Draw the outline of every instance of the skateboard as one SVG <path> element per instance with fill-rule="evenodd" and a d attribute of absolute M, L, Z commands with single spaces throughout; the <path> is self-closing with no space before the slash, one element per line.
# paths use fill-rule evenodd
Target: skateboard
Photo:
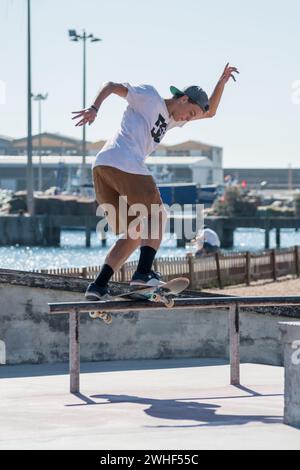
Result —
<path fill-rule="evenodd" d="M 189 278 L 179 277 L 158 286 L 130 286 L 127 290 L 116 295 L 108 296 L 102 301 L 103 307 L 105 309 L 105 301 L 111 301 L 120 299 L 143 300 L 148 300 L 151 302 L 161 302 L 168 308 L 172 308 L 174 305 L 174 297 L 186 289 L 189 284 Z M 99 318 L 103 320 L 107 325 L 112 323 L 112 315 L 102 310 L 100 311 L 93 311 L 89 312 L 90 317 L 94 319 Z"/>

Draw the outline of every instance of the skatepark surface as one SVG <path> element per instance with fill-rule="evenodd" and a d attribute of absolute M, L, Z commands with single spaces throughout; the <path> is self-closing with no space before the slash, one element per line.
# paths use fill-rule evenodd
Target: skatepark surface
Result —
<path fill-rule="evenodd" d="M 127 449 L 158 449 L 162 450 L 181 449 L 300 449 L 300 430 L 283 424 L 283 386 L 284 368 L 254 364 L 241 364 L 241 386 L 229 386 L 229 365 L 224 361 L 217 359 L 161 359 L 153 360 L 108 361 L 81 364 L 81 394 L 69 394 L 68 364 L 7 366 L 0 366 L 0 449 L 96 449 L 100 450 Z"/>

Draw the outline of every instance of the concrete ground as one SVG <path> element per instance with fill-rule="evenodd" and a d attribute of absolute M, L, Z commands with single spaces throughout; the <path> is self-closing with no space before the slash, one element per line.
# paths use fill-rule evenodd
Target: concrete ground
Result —
<path fill-rule="evenodd" d="M 0 449 L 164 449 L 300 449 L 300 430 L 283 425 L 283 368 L 252 364 L 243 364 L 241 370 L 242 387 L 229 386 L 229 367 L 224 361 L 209 359 L 180 359 L 176 360 L 152 360 L 118 361 L 82 364 L 81 395 L 69 395 L 69 379 L 66 365 L 0 366 Z"/>

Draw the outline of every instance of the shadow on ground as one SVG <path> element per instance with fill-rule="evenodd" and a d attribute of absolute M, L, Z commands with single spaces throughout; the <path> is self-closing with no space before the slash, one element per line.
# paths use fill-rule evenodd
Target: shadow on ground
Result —
<path fill-rule="evenodd" d="M 210 401 L 213 400 L 238 399 L 281 396 L 280 394 L 261 394 L 242 387 L 236 387 L 250 394 L 246 395 L 215 397 L 187 398 L 181 399 L 158 399 L 148 398 L 126 395 L 116 395 L 106 394 L 87 397 L 79 393 L 75 395 L 86 403 L 66 406 L 73 406 L 96 405 L 108 406 L 116 404 L 125 403 L 147 406 L 142 412 L 151 417 L 162 420 L 187 421 L 197 422 L 192 424 L 185 423 L 179 424 L 160 424 L 149 426 L 151 428 L 169 428 L 180 427 L 184 428 L 195 427 L 237 425 L 244 425 L 248 423 L 257 422 L 265 424 L 282 424 L 283 420 L 281 417 L 269 415 L 253 415 L 221 414 L 222 406 Z M 191 400 L 207 400 L 205 402 L 193 401 Z M 100 400 L 106 400 L 101 402 L 96 402 L 95 399 Z"/>

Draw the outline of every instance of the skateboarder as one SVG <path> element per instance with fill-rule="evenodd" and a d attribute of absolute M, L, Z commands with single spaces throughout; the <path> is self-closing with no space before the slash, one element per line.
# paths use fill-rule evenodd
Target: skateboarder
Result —
<path fill-rule="evenodd" d="M 97 300 L 108 294 L 108 283 L 113 275 L 139 246 L 140 254 L 138 265 L 131 281 L 131 285 L 140 285 L 155 286 L 161 284 L 159 273 L 152 271 L 153 262 L 162 240 L 167 216 L 157 187 L 145 163 L 145 158 L 154 151 L 168 130 L 185 125 L 188 121 L 208 118 L 212 118 L 216 113 L 226 84 L 231 78 L 235 81 L 235 73 L 239 73 L 237 69 L 227 64 L 210 98 L 199 86 L 191 86 L 181 89 L 171 86 L 170 90 L 173 96 L 169 99 L 163 99 L 154 87 L 149 85 L 132 86 L 127 83 L 120 84 L 108 82 L 103 85 L 92 106 L 85 110 L 74 112 L 73 119 L 78 120 L 76 126 L 90 125 L 95 121 L 101 105 L 109 95 L 115 94 L 125 99 L 128 105 L 124 113 L 120 129 L 113 138 L 109 140 L 97 155 L 93 167 L 93 178 L 97 202 L 104 210 L 109 224 L 115 234 L 121 235 L 108 254 L 100 272 L 94 282 L 89 285 L 85 295 L 88 300 Z"/>

